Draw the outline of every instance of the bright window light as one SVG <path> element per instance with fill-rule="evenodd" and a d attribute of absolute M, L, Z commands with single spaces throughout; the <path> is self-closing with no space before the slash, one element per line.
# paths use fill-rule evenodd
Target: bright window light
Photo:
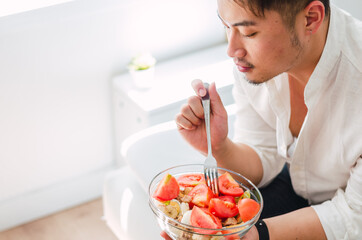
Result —
<path fill-rule="evenodd" d="M 74 0 L 2 0 L 0 3 L 0 17 L 6 16 L 19 13 L 50 6 L 59 4 L 72 1 Z"/>

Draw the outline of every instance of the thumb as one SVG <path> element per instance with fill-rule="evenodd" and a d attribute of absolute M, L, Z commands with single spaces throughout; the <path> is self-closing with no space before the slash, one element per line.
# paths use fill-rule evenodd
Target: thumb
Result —
<path fill-rule="evenodd" d="M 209 87 L 210 103 L 212 113 L 216 115 L 222 115 L 226 114 L 226 111 L 219 94 L 218 93 L 216 89 L 216 85 L 214 81 L 213 83 L 211 83 Z"/>

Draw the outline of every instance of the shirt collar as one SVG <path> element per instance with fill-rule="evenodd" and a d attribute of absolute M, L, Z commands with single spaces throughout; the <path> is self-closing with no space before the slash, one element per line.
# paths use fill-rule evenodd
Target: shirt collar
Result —
<path fill-rule="evenodd" d="M 322 89 L 323 86 L 328 86 L 329 82 L 328 76 L 335 66 L 337 62 L 341 52 L 341 48 L 345 29 L 343 18 L 339 15 L 341 14 L 337 8 L 331 4 L 330 19 L 328 31 L 326 43 L 320 59 L 309 80 L 306 86 L 304 95 L 306 104 L 309 109 L 312 106 L 315 98 Z"/>

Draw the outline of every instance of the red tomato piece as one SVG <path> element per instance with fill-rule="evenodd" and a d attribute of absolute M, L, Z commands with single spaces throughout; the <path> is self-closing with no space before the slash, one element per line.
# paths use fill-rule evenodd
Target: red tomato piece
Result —
<path fill-rule="evenodd" d="M 199 207 L 205 208 L 203 207 L 208 207 L 209 205 L 210 200 L 214 197 L 212 190 L 205 184 L 200 184 L 196 186 L 187 194 L 192 197 L 191 203 Z"/>
<path fill-rule="evenodd" d="M 228 202 L 236 204 L 235 199 L 234 197 L 225 195 L 223 196 L 217 197 L 220 199 L 224 201 L 228 201 Z"/>
<path fill-rule="evenodd" d="M 180 186 L 187 187 L 193 187 L 202 183 L 205 183 L 204 176 L 204 174 L 198 173 L 193 173 L 189 174 L 185 174 L 179 177 L 177 180 Z"/>
<path fill-rule="evenodd" d="M 242 195 L 244 191 L 228 172 L 226 172 L 220 176 L 219 179 L 219 190 L 222 194 L 236 197 Z"/>
<path fill-rule="evenodd" d="M 236 216 L 239 212 L 237 205 L 236 205 L 233 197 L 231 196 L 222 196 L 220 197 L 211 199 L 209 205 L 209 209 L 212 214 L 220 218 L 227 218 Z"/>
<path fill-rule="evenodd" d="M 208 209 L 206 208 L 200 208 L 196 206 L 194 206 L 191 213 L 190 220 L 191 225 L 195 227 L 208 228 L 217 229 L 221 229 L 222 227 L 221 220 L 210 213 Z M 214 234 L 219 231 L 217 230 L 194 230 L 200 233 L 209 234 Z"/>
<path fill-rule="evenodd" d="M 254 217 L 258 212 L 260 208 L 260 205 L 255 200 L 247 198 L 243 198 L 245 199 L 240 199 L 238 203 L 238 208 L 240 216 L 243 222 L 246 222 Z"/>
<path fill-rule="evenodd" d="M 170 174 L 166 174 L 161 181 L 157 187 L 153 195 L 154 198 L 160 201 L 168 201 L 173 199 L 177 197 L 180 191 L 178 183 L 175 177 L 174 177 Z"/>

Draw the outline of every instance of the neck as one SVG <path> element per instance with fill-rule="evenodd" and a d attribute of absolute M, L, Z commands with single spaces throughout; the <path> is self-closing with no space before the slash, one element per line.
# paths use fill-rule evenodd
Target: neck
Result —
<path fill-rule="evenodd" d="M 316 32 L 306 37 L 302 46 L 301 55 L 297 65 L 287 72 L 290 78 L 294 80 L 298 81 L 298 85 L 302 85 L 303 90 L 307 83 L 308 83 L 309 79 L 313 72 L 320 59 L 323 52 L 327 37 L 328 30 L 329 24 L 329 16 Z"/>

